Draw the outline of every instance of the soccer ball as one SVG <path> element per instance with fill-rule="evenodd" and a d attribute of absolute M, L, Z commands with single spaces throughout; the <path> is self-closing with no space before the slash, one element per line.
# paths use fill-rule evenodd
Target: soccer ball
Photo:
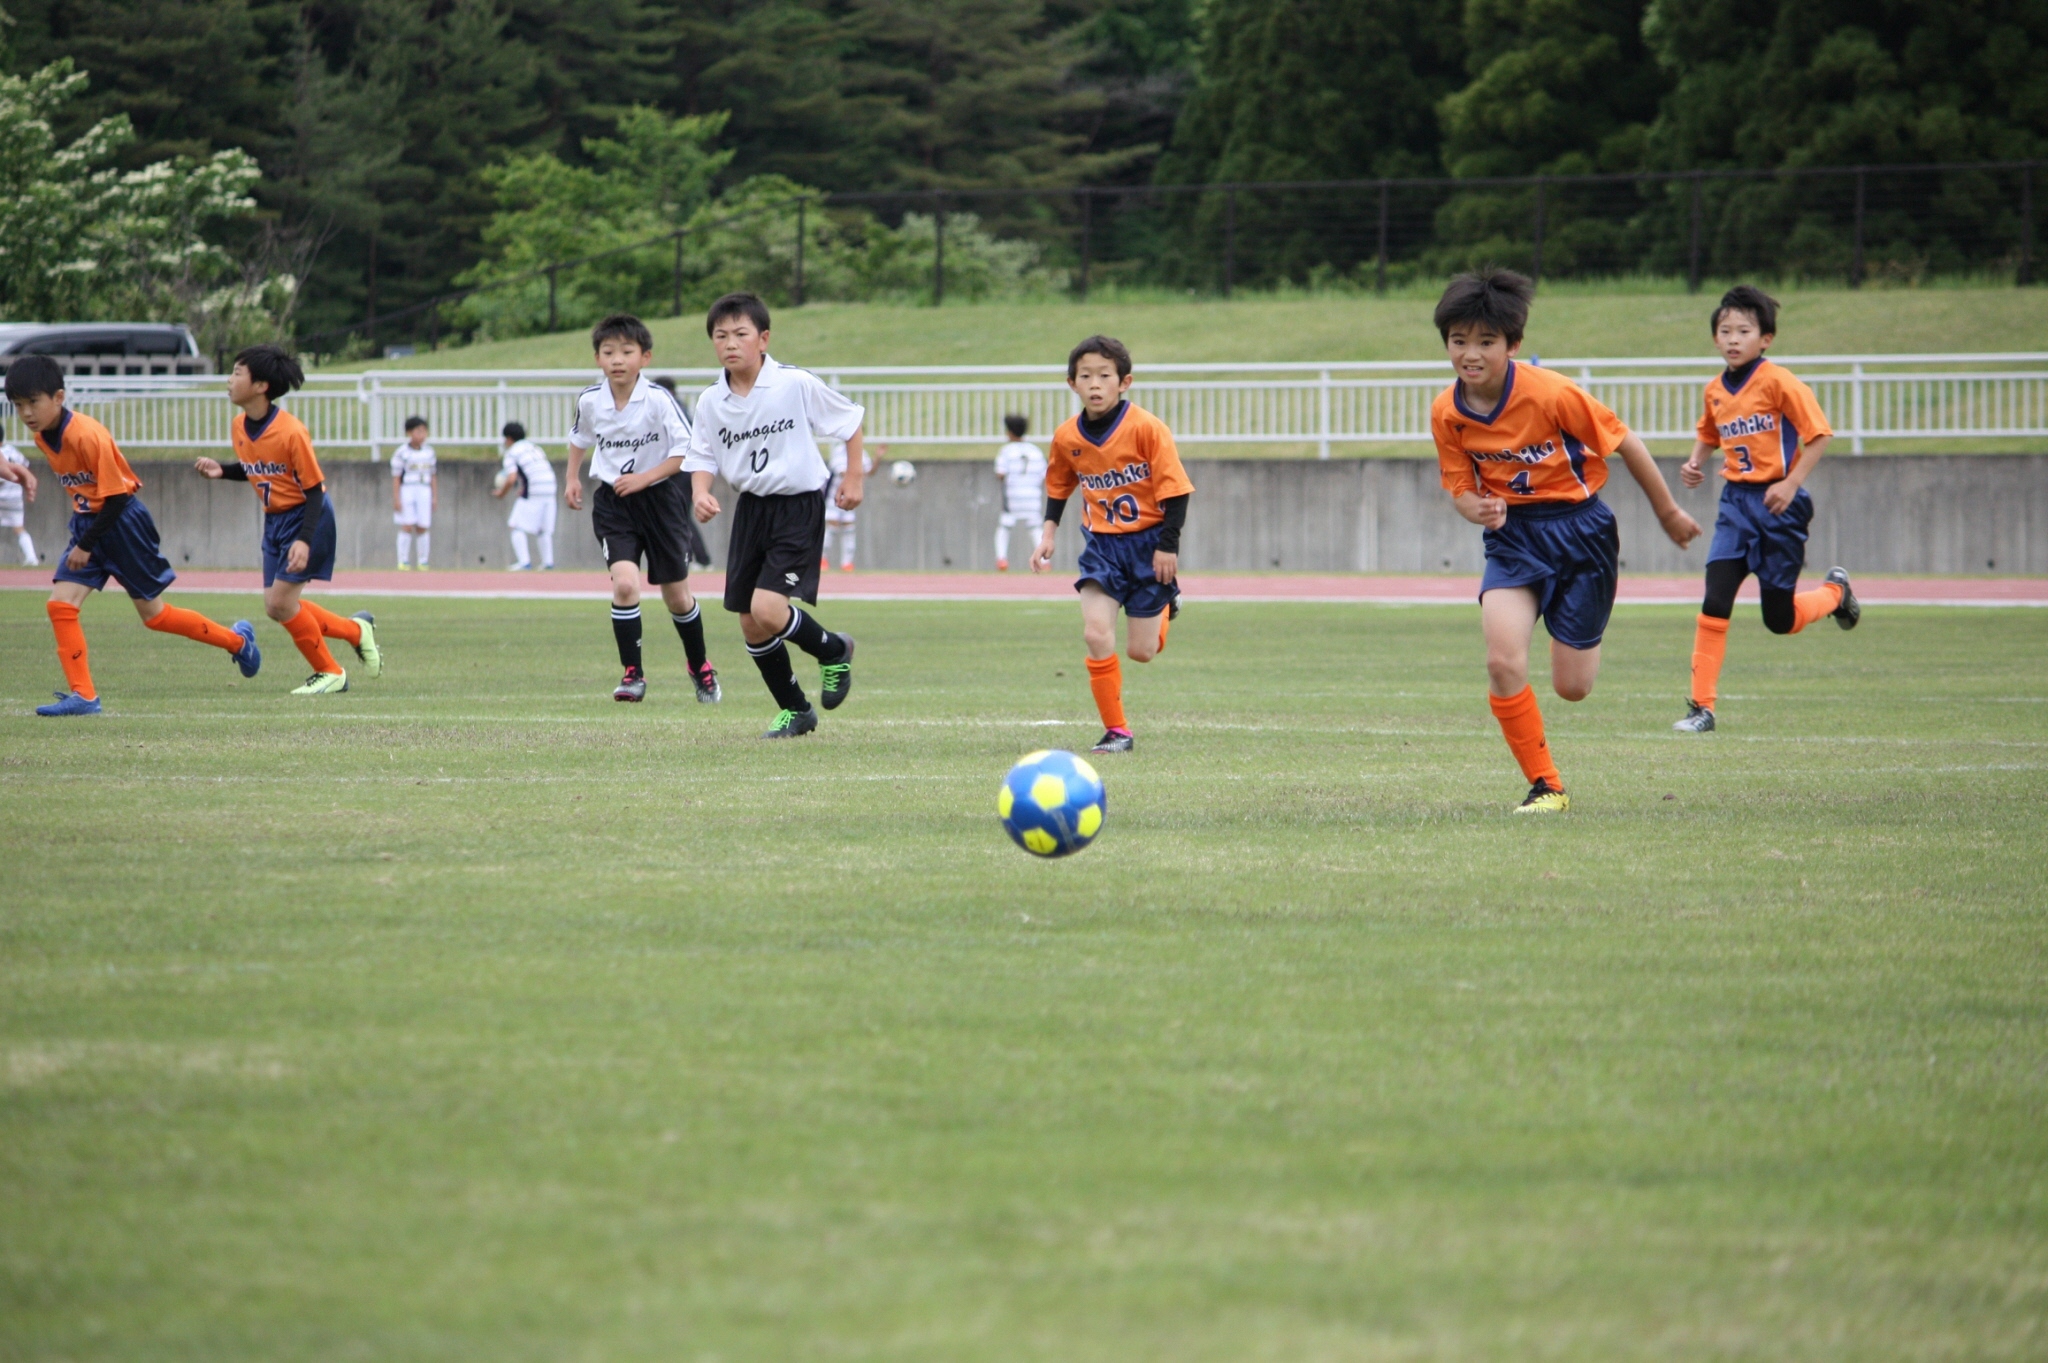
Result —
<path fill-rule="evenodd" d="M 1070 752 L 1041 750 L 1022 757 L 1006 776 L 998 792 L 997 811 L 1005 831 L 1025 851 L 1045 858 L 1066 856 L 1088 846 L 1100 832 L 1105 817 L 1106 799 L 1101 778 L 1089 763 Z"/>
<path fill-rule="evenodd" d="M 899 486 L 908 486 L 916 479 L 916 468 L 909 460 L 898 460 L 892 464 L 890 474 L 893 482 Z"/>
<path fill-rule="evenodd" d="M 493 491 L 501 492 L 509 487 L 515 479 L 516 475 L 510 471 L 501 470 L 493 481 Z"/>

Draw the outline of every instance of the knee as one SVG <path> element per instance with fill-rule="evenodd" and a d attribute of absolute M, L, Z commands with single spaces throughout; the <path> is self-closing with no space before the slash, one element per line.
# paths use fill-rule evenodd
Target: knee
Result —
<path fill-rule="evenodd" d="M 1791 593 L 1771 593 L 1762 600 L 1762 615 L 1766 627 L 1772 634 L 1783 635 L 1793 633 L 1796 625 L 1796 613 Z"/>
<path fill-rule="evenodd" d="M 297 613 L 296 602 L 266 600 L 265 607 L 266 616 L 274 622 L 283 623 Z"/>
<path fill-rule="evenodd" d="M 1115 652 L 1113 632 L 1110 628 L 1101 628 L 1091 625 L 1084 625 L 1083 634 L 1084 641 L 1091 655 L 1099 657 L 1112 656 Z"/>
<path fill-rule="evenodd" d="M 1592 692 L 1594 684 L 1591 680 L 1582 680 L 1553 678 L 1553 687 L 1556 694 L 1565 701 L 1576 702 L 1586 699 Z"/>
<path fill-rule="evenodd" d="M 1487 664 L 1489 680 L 1495 694 L 1504 696 L 1518 694 L 1527 683 L 1526 661 L 1512 657 L 1490 655 Z"/>
<path fill-rule="evenodd" d="M 1133 641 L 1128 644 L 1127 654 L 1133 661 L 1141 663 L 1149 662 L 1157 655 L 1158 647 L 1156 642 Z"/>

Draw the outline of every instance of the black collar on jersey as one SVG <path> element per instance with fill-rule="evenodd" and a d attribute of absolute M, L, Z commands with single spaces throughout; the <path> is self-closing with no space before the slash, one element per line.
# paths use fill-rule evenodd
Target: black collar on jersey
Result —
<path fill-rule="evenodd" d="M 1501 417 L 1511 398 L 1515 381 L 1517 368 L 1516 362 L 1510 360 L 1500 396 L 1497 403 L 1490 413 L 1482 414 L 1472 409 L 1465 400 L 1465 391 L 1462 378 L 1455 381 L 1453 390 L 1454 404 L 1462 414 L 1483 425 L 1491 425 Z"/>
<path fill-rule="evenodd" d="M 72 415 L 68 407 L 61 408 L 59 418 L 50 431 L 41 433 L 51 454 L 61 454 L 63 435 Z"/>
<path fill-rule="evenodd" d="M 1099 421 L 1092 420 L 1084 410 L 1078 417 L 1077 424 L 1080 434 L 1090 443 L 1099 447 L 1113 434 L 1128 411 L 1129 405 L 1128 400 L 1120 400 L 1119 405 Z"/>
<path fill-rule="evenodd" d="M 1725 389 L 1731 396 L 1737 394 L 1766 359 L 1765 355 L 1759 354 L 1756 358 L 1740 368 L 1725 369 L 1721 379 Z"/>
<path fill-rule="evenodd" d="M 252 443 L 258 440 L 272 422 L 281 409 L 273 402 L 263 419 L 259 422 L 251 420 L 245 412 L 243 419 L 243 426 L 246 437 Z"/>

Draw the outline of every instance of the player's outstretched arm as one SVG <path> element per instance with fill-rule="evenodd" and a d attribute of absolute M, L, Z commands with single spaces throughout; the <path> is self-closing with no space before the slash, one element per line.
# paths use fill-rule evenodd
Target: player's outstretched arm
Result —
<path fill-rule="evenodd" d="M 693 494 L 693 508 L 697 521 L 707 523 L 716 517 L 720 511 L 719 503 L 711 492 L 715 474 L 709 471 L 697 470 L 691 473 Z"/>
<path fill-rule="evenodd" d="M 201 456 L 195 460 L 194 465 L 196 470 L 209 479 L 219 479 L 223 477 L 223 467 L 220 462 L 210 457 Z"/>
<path fill-rule="evenodd" d="M 1688 488 L 1697 488 L 1704 482 L 1706 475 L 1703 462 L 1716 447 L 1712 446 L 1701 440 L 1696 440 L 1692 452 L 1680 468 L 1679 473 L 1682 484 Z"/>
<path fill-rule="evenodd" d="M 1830 433 L 1816 437 L 1804 446 L 1787 476 L 1766 488 L 1763 499 L 1766 509 L 1774 516 L 1782 515 L 1790 504 L 1833 438 Z"/>
<path fill-rule="evenodd" d="M 1631 432 L 1621 442 L 1618 452 L 1643 491 L 1667 536 L 1682 549 L 1702 533 L 1695 519 L 1677 505 L 1663 477 L 1640 438 Z"/>
<path fill-rule="evenodd" d="M 1454 493 L 1452 499 L 1457 512 L 1466 519 L 1487 529 L 1497 530 L 1506 524 L 1507 504 L 1504 498 L 1485 496 L 1475 491 Z"/>

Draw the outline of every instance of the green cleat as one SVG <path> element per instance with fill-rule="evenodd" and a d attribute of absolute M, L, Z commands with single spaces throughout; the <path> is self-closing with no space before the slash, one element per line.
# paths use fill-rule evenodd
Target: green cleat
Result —
<path fill-rule="evenodd" d="M 836 709 L 844 702 L 852 686 L 851 666 L 855 645 L 851 635 L 842 634 L 838 636 L 845 647 L 840 662 L 821 665 L 821 701 L 826 710 Z"/>
<path fill-rule="evenodd" d="M 815 710 L 808 707 L 801 711 L 783 710 L 779 711 L 770 729 L 761 736 L 767 739 L 783 739 L 803 736 L 817 730 L 819 723 Z"/>
<path fill-rule="evenodd" d="M 334 673 L 313 673 L 304 685 L 293 689 L 290 694 L 303 696 L 337 694 L 348 690 L 348 676 L 346 671 Z"/>
<path fill-rule="evenodd" d="M 374 629 L 374 616 L 369 612 L 363 611 L 354 614 L 352 618 L 359 622 L 361 633 L 360 641 L 354 646 L 358 657 L 363 662 L 367 675 L 373 679 L 380 677 L 382 669 L 381 651 L 376 640 Z"/>

